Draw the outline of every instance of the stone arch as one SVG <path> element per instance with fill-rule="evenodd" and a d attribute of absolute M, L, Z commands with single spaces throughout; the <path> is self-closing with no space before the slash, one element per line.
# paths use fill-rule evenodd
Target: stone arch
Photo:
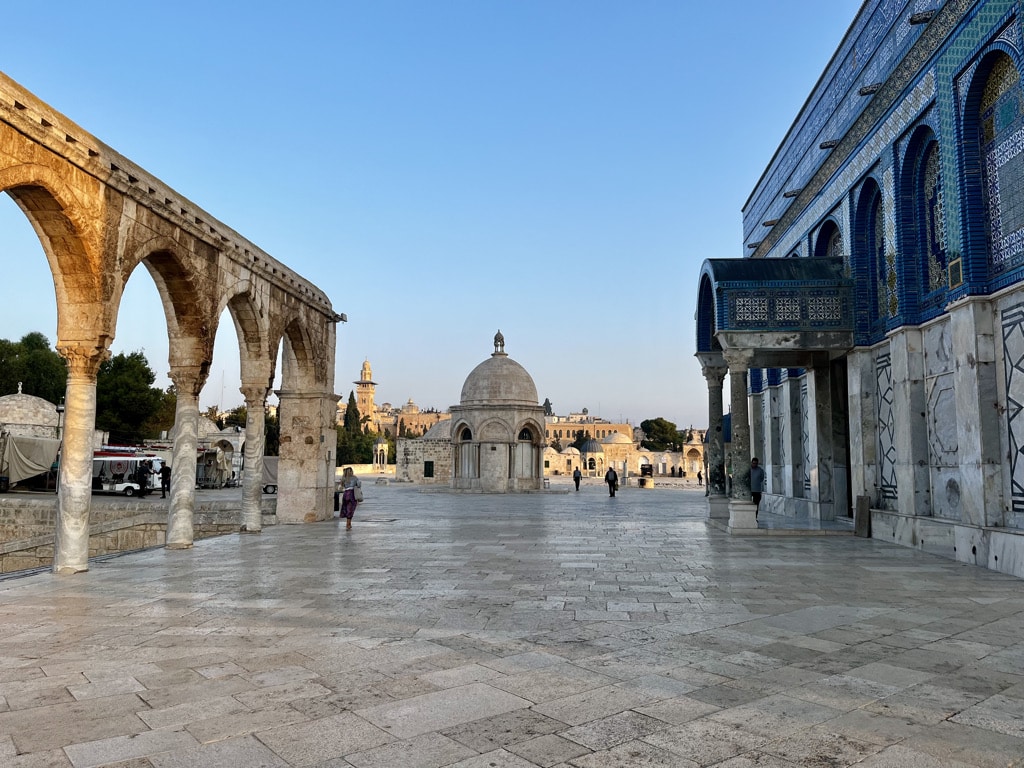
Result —
<path fill-rule="evenodd" d="M 947 265 L 941 167 L 938 138 L 930 125 L 922 124 L 915 129 L 907 142 L 899 183 L 899 229 L 902 234 L 899 252 L 904 255 L 899 272 L 901 315 L 906 318 L 926 319 L 919 314 L 929 308 L 939 308 L 943 304 L 948 282 L 946 275 Z"/>
<path fill-rule="evenodd" d="M 224 309 L 228 311 L 234 326 L 239 349 L 242 386 L 265 388 L 268 392 L 272 386 L 276 370 L 276 350 L 271 350 L 268 324 L 256 298 L 254 286 L 247 280 L 233 286 L 233 290 L 223 293 L 221 305 L 218 309 L 217 316 L 221 315 Z"/>
<path fill-rule="evenodd" d="M 1024 265 L 1024 250 L 1020 243 L 1024 222 L 1016 210 L 1003 203 L 999 192 L 1003 176 L 1007 171 L 1020 173 L 1024 158 L 1020 143 L 1006 143 L 1009 137 L 1024 128 L 1024 109 L 1020 77 L 1020 66 L 1015 52 L 999 42 L 986 51 L 975 70 L 966 96 L 962 118 L 964 201 L 966 212 L 963 217 L 965 253 L 962 266 L 964 281 L 970 283 L 984 282 L 989 275 L 1000 275 Z M 996 148 L 1002 145 L 1006 147 L 997 153 Z"/>
<path fill-rule="evenodd" d="M 490 418 L 482 421 L 477 425 L 476 432 L 478 441 L 503 442 L 507 443 L 512 441 L 513 435 L 506 422 L 497 418 Z"/>
<path fill-rule="evenodd" d="M 94 342 L 98 349 L 106 349 L 112 336 L 111 323 L 112 314 L 105 300 L 108 290 L 102 265 L 102 245 L 95 241 L 95 227 L 91 226 L 88 214 L 78 203 L 77 197 L 52 169 L 33 164 L 20 164 L 0 171 L 0 190 L 7 192 L 24 214 L 37 235 L 52 274 L 56 298 L 58 347 L 65 343 L 83 347 Z"/>

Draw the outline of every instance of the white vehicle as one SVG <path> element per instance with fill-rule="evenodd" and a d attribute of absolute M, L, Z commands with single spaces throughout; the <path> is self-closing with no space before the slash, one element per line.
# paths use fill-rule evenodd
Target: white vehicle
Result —
<path fill-rule="evenodd" d="M 158 472 L 162 461 L 158 458 L 147 456 L 113 454 L 115 455 L 94 455 L 93 464 L 92 491 L 96 492 L 117 493 L 127 496 L 144 496 L 159 486 L 158 475 L 153 475 L 154 471 Z"/>

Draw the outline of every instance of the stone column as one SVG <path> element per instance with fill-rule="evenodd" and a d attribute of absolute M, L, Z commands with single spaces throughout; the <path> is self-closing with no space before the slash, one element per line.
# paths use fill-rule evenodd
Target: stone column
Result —
<path fill-rule="evenodd" d="M 808 407 L 811 411 L 810 428 L 807 442 L 810 461 L 808 472 L 810 478 L 809 515 L 811 520 L 831 520 L 835 518 L 833 491 L 833 428 L 831 390 L 831 372 L 828 363 L 814 367 L 808 374 Z"/>
<path fill-rule="evenodd" d="M 710 518 L 726 518 L 728 514 L 728 500 L 725 494 L 725 461 L 723 419 L 723 382 L 728 369 L 724 366 L 724 361 L 720 355 L 703 355 L 698 355 L 702 364 L 702 372 L 708 384 L 708 429 L 707 433 L 705 482 L 708 505 L 708 514 Z"/>
<path fill-rule="evenodd" d="M 1003 525 L 1003 493 L 999 414 L 995 406 L 998 402 L 998 392 L 995 351 L 995 320 L 992 302 L 978 298 L 967 298 L 950 309 L 952 344 L 960 363 L 954 367 L 957 436 L 960 471 L 961 520 L 965 523 L 978 526 Z"/>
<path fill-rule="evenodd" d="M 244 457 L 244 467 L 242 481 L 242 532 L 259 533 L 262 529 L 262 489 L 263 463 L 265 444 L 265 406 L 268 386 L 245 386 L 239 389 L 244 396 L 246 407 L 246 419 Z"/>
<path fill-rule="evenodd" d="M 330 393 L 279 390 L 279 421 L 281 430 L 278 481 L 277 517 L 280 524 L 323 521 L 333 516 L 330 502 L 333 492 L 334 464 L 336 441 L 333 425 L 338 396 Z"/>
<path fill-rule="evenodd" d="M 731 437 L 730 460 L 732 471 L 732 491 L 729 503 L 729 531 L 740 529 L 757 529 L 756 508 L 751 499 L 750 482 L 750 433 L 747 384 L 747 374 L 752 354 L 747 350 L 729 350 L 723 354 L 729 366 L 731 416 Z"/>
<path fill-rule="evenodd" d="M 890 346 L 892 358 L 893 402 L 894 421 L 898 426 L 894 436 L 896 459 L 895 471 L 897 480 L 897 511 L 907 515 L 931 516 L 930 469 L 927 443 L 926 400 L 924 381 L 924 362 L 922 333 L 919 329 L 904 327 L 890 335 Z"/>
<path fill-rule="evenodd" d="M 72 574 L 88 570 L 89 538 L 89 523 L 92 492 L 93 444 L 96 410 L 96 379 L 99 366 L 109 353 L 103 348 L 87 348 L 58 344 L 58 350 L 67 363 L 68 373 L 65 401 L 65 417 L 60 462 L 60 474 L 57 500 L 55 542 L 53 572 L 59 574 Z"/>
<path fill-rule="evenodd" d="M 780 410 L 780 397 L 781 387 L 769 374 L 763 394 L 763 444 L 761 458 L 762 464 L 766 472 L 766 491 L 781 497 L 783 470 L 780 452 L 780 444 L 779 421 L 781 417 Z"/>
<path fill-rule="evenodd" d="M 791 370 L 787 370 L 786 378 L 782 383 L 780 390 L 780 430 L 783 434 L 780 439 L 780 451 L 784 456 L 780 491 L 786 497 L 795 499 L 804 497 L 802 436 L 803 428 L 801 397 L 802 379 L 793 377 Z"/>
<path fill-rule="evenodd" d="M 172 470 L 169 509 L 166 536 L 166 546 L 170 549 L 183 549 L 192 547 L 194 539 L 194 516 L 197 463 L 199 407 L 198 400 L 205 378 L 198 367 L 186 366 L 173 368 L 169 375 L 176 388 L 175 438 L 172 455 Z"/>

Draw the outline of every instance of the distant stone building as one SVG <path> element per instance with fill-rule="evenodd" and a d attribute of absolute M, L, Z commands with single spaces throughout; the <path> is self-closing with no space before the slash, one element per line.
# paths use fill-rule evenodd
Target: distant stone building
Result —
<path fill-rule="evenodd" d="M 373 379 L 372 369 L 369 360 L 365 360 L 361 367 L 360 378 L 352 383 L 356 384 L 355 397 L 361 420 L 375 433 L 393 438 L 423 435 L 435 425 L 450 418 L 451 414 L 433 409 L 421 410 L 410 398 L 406 404 L 397 408 L 386 402 L 378 406 L 375 402 L 375 391 L 377 384 Z M 338 424 L 342 423 L 348 403 L 347 399 L 338 401 Z"/>

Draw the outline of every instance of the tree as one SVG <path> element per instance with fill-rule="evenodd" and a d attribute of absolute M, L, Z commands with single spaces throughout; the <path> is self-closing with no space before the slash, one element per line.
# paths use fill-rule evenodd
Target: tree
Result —
<path fill-rule="evenodd" d="M 236 426 L 244 428 L 246 424 L 247 414 L 246 406 L 240 405 L 228 412 L 228 413 L 223 420 L 225 427 L 232 426 Z"/>
<path fill-rule="evenodd" d="M 560 439 L 556 436 L 549 445 L 556 451 L 561 452 L 563 449 Z"/>
<path fill-rule="evenodd" d="M 143 430 L 145 434 L 154 435 L 159 437 L 161 433 L 170 431 L 174 427 L 176 412 L 176 390 L 172 383 L 162 394 L 158 407 L 143 424 Z"/>
<path fill-rule="evenodd" d="M 353 391 L 350 392 L 343 421 L 343 429 L 350 435 L 358 435 L 361 430 L 361 425 L 360 416 L 356 400 Z"/>
<path fill-rule="evenodd" d="M 573 432 L 574 439 L 570 445 L 578 450 L 580 450 L 585 442 L 590 439 L 590 435 L 589 431 L 577 430 Z"/>
<path fill-rule="evenodd" d="M 110 433 L 110 440 L 115 443 L 140 443 L 144 438 L 157 436 L 146 432 L 144 425 L 161 406 L 164 393 L 158 388 L 152 386 L 155 376 L 142 352 L 136 351 L 128 354 L 120 353 L 101 363 L 97 376 L 96 394 L 97 398 L 96 427 Z"/>
<path fill-rule="evenodd" d="M 652 420 L 645 420 L 641 422 L 641 427 L 647 438 L 641 441 L 641 447 L 650 450 L 660 451 L 671 450 L 678 450 L 684 441 L 681 434 L 674 423 L 659 417 Z"/>
<path fill-rule="evenodd" d="M 0 338 L 0 396 L 19 392 L 19 382 L 22 392 L 57 404 L 64 398 L 66 389 L 67 369 L 63 358 L 52 348 L 46 336 L 38 332 L 31 332 L 16 343 Z"/>
<path fill-rule="evenodd" d="M 220 415 L 220 404 L 209 406 L 203 414 L 207 418 L 215 424 L 219 430 L 224 428 L 224 422 Z"/>
<path fill-rule="evenodd" d="M 543 405 L 544 411 L 544 416 L 553 416 L 553 406 L 551 402 L 548 398 L 545 398 Z"/>

